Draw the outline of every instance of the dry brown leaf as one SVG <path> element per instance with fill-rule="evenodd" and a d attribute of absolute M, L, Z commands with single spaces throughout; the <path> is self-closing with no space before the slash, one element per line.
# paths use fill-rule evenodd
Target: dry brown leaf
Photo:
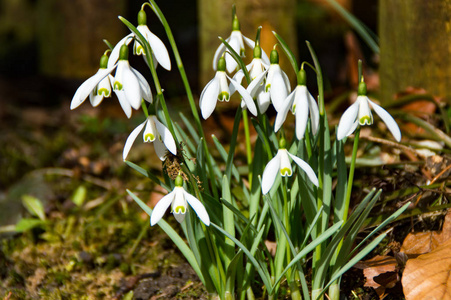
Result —
<path fill-rule="evenodd" d="M 366 279 L 365 287 L 372 287 L 380 297 L 384 293 L 386 288 L 391 288 L 395 286 L 398 281 L 397 262 L 395 258 L 391 256 L 379 256 L 379 255 L 369 260 L 362 261 L 355 265 L 356 269 L 357 268 L 363 269 L 363 273 Z"/>
<path fill-rule="evenodd" d="M 451 240 L 449 240 L 437 248 L 433 251 L 427 254 L 421 255 L 417 258 L 408 260 L 402 279 L 404 294 L 407 300 L 442 299 L 444 300 L 451 299 Z"/>
<path fill-rule="evenodd" d="M 451 238 L 451 210 L 449 210 L 445 218 L 443 226 L 442 231 L 424 232 L 412 233 L 408 234 L 403 243 L 400 251 L 406 254 L 410 257 L 415 257 L 422 254 L 428 253 L 432 251 L 447 241 Z"/>

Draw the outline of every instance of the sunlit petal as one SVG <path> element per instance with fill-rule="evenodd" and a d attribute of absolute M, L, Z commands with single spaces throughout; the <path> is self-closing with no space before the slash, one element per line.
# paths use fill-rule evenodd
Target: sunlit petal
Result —
<path fill-rule="evenodd" d="M 181 224 L 184 220 L 188 209 L 187 205 L 187 202 L 185 198 L 185 192 L 183 188 L 184 187 L 175 187 L 174 189 L 175 195 L 174 199 L 172 203 L 172 212 L 176 220 Z"/>
<path fill-rule="evenodd" d="M 186 200 L 192 208 L 193 208 L 197 215 L 206 226 L 210 226 L 210 219 L 208 214 L 203 204 L 197 198 L 190 194 L 185 191 L 184 194 Z"/>
<path fill-rule="evenodd" d="M 339 124 L 337 130 L 337 140 L 340 140 L 353 132 L 349 132 L 354 126 L 355 121 L 356 121 L 359 109 L 359 102 L 357 101 L 351 105 L 343 114 L 339 122 Z"/>
<path fill-rule="evenodd" d="M 288 96 L 283 102 L 280 109 L 277 114 L 274 126 L 274 131 L 277 132 L 286 120 L 287 114 L 291 107 L 294 100 L 295 93 L 296 89 L 292 92 Z"/>
<path fill-rule="evenodd" d="M 159 222 L 165 213 L 168 208 L 171 204 L 172 203 L 175 196 L 175 191 L 172 191 L 161 199 L 159 201 L 155 206 L 153 210 L 150 218 L 150 222 L 151 226 L 152 226 Z"/>
<path fill-rule="evenodd" d="M 313 134 L 316 134 L 318 130 L 319 126 L 319 121 L 320 121 L 318 104 L 317 103 L 313 97 L 309 92 L 307 89 L 308 101 L 308 103 L 310 115 L 312 130 Z"/>
<path fill-rule="evenodd" d="M 237 66 L 237 62 L 235 60 L 230 54 L 226 52 L 225 58 L 226 62 L 226 68 L 228 73 L 231 73 L 236 70 Z M 233 50 L 239 54 L 240 54 L 240 45 L 239 41 L 236 36 L 232 35 L 232 34 L 237 31 L 233 31 L 230 39 L 228 43 Z"/>
<path fill-rule="evenodd" d="M 396 122 L 392 116 L 383 108 L 375 103 L 368 99 L 372 107 L 377 114 L 384 122 L 385 123 L 397 142 L 401 142 L 401 132 Z"/>
<path fill-rule="evenodd" d="M 157 137 L 157 129 L 155 123 L 151 116 L 146 119 L 146 123 L 143 134 L 143 141 L 149 143 L 154 141 Z"/>
<path fill-rule="evenodd" d="M 285 149 L 279 149 L 278 154 L 280 157 L 280 168 L 279 166 L 281 176 L 291 176 L 292 174 L 291 162 L 288 155 L 288 151 Z"/>
<path fill-rule="evenodd" d="M 233 78 L 237 83 L 241 84 L 242 81 L 244 77 L 244 73 L 241 69 L 237 71 L 233 77 Z M 233 84 L 231 84 L 229 85 L 230 95 L 232 95 L 234 94 L 236 90 Z"/>
<path fill-rule="evenodd" d="M 297 86 L 297 90 L 293 104 L 296 122 L 296 136 L 300 141 L 304 136 L 308 120 L 308 112 L 309 112 L 307 95 L 308 91 L 303 89 L 301 89 L 306 86 Z"/>
<path fill-rule="evenodd" d="M 155 123 L 157 130 L 161 137 L 162 141 L 167 148 L 172 154 L 176 155 L 177 153 L 177 149 L 175 141 L 171 133 L 168 128 L 166 128 L 160 121 L 159 123 L 158 119 L 154 116 L 152 117 Z"/>
<path fill-rule="evenodd" d="M 284 101 L 287 97 L 289 91 L 287 87 L 284 79 L 282 73 L 278 72 L 274 72 L 273 79 L 272 77 L 271 85 L 269 90 L 274 108 L 278 111 L 280 110 L 282 105 Z"/>
<path fill-rule="evenodd" d="M 141 107 L 142 98 L 140 84 L 138 79 L 135 75 L 131 70 L 128 61 L 122 60 L 118 63 L 120 64 L 123 63 L 126 67 L 122 68 L 122 72 L 119 76 L 122 82 L 124 90 L 127 100 L 133 108 L 137 110 Z"/>
<path fill-rule="evenodd" d="M 308 163 L 307 163 L 301 159 L 293 155 L 287 151 L 288 154 L 293 160 L 307 175 L 311 181 L 315 186 L 318 186 L 319 184 L 318 179 L 315 173 Z"/>
<path fill-rule="evenodd" d="M 252 98 L 247 90 L 238 83 L 229 77 L 228 77 L 231 83 L 239 93 L 243 99 L 249 111 L 255 116 L 257 116 L 257 109 L 255 104 Z"/>
<path fill-rule="evenodd" d="M 128 118 L 130 118 L 132 114 L 132 109 L 130 104 L 127 99 L 124 91 L 118 90 L 114 90 L 115 93 L 124 112 Z"/>
<path fill-rule="evenodd" d="M 169 71 L 171 70 L 171 62 L 168 51 L 163 42 L 145 26 L 146 35 L 146 39 L 147 38 L 154 55 L 159 64 L 164 68 Z"/>
<path fill-rule="evenodd" d="M 255 97 L 257 92 L 258 88 L 260 88 L 263 81 L 267 72 L 268 71 L 263 71 L 254 79 L 253 79 L 249 85 L 246 90 L 248 91 L 251 96 L 251 97 Z"/>
<path fill-rule="evenodd" d="M 153 101 L 153 99 L 150 87 L 147 81 L 142 74 L 132 67 L 130 67 L 130 68 L 133 73 L 137 78 L 139 83 L 141 92 L 142 94 L 142 98 L 146 100 L 147 102 L 152 103 Z"/>
<path fill-rule="evenodd" d="M 125 161 L 131 148 L 137 137 L 139 135 L 147 121 L 147 118 L 146 121 L 136 127 L 131 133 L 128 137 L 125 144 L 123 151 L 123 160 Z"/>
<path fill-rule="evenodd" d="M 202 93 L 200 103 L 200 107 L 202 115 L 203 118 L 206 119 L 211 115 L 214 110 L 216 106 L 219 90 L 219 83 L 215 76 L 215 78 L 204 88 L 204 90 Z"/>
<path fill-rule="evenodd" d="M 280 164 L 280 158 L 279 151 L 276 156 L 272 159 L 269 161 L 264 170 L 262 177 L 262 192 L 263 194 L 267 194 L 270 190 L 273 185 L 278 172 L 279 172 Z"/>

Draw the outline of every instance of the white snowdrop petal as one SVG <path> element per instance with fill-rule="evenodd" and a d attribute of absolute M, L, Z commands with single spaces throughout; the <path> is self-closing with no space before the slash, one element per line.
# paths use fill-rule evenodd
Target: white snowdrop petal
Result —
<path fill-rule="evenodd" d="M 385 109 L 368 99 L 369 102 L 374 110 L 384 122 L 385 123 L 397 142 L 401 142 L 401 132 L 399 128 L 399 127 L 394 119 Z"/>
<path fill-rule="evenodd" d="M 130 104 L 128 101 L 124 91 L 118 90 L 114 90 L 115 93 L 124 112 L 128 118 L 130 118 L 132 113 L 132 109 Z"/>
<path fill-rule="evenodd" d="M 277 114 L 274 126 L 274 131 L 277 132 L 281 127 L 285 121 L 288 113 L 292 105 L 294 99 L 295 93 L 295 91 L 291 92 L 288 96 L 283 102 L 280 109 Z"/>
<path fill-rule="evenodd" d="M 320 117 L 319 114 L 319 110 L 317 102 L 315 100 L 308 90 L 307 91 L 308 98 L 308 103 L 311 121 L 312 129 L 312 131 L 314 135 L 317 133 L 319 126 Z"/>
<path fill-rule="evenodd" d="M 284 100 L 287 98 L 288 94 L 288 90 L 285 84 L 285 82 L 283 76 L 280 72 L 274 72 L 274 74 L 271 83 L 270 89 L 269 91 L 273 105 L 276 111 L 280 110 Z"/>
<path fill-rule="evenodd" d="M 201 113 L 203 118 L 206 119 L 211 115 L 214 110 L 216 106 L 217 101 L 219 92 L 219 83 L 215 76 L 215 78 L 207 85 L 202 93 L 200 104 Z"/>
<path fill-rule="evenodd" d="M 133 73 L 137 78 L 140 86 L 140 89 L 142 93 L 142 98 L 144 98 L 147 102 L 152 103 L 153 103 L 153 99 L 151 90 L 149 85 L 147 81 L 143 75 L 135 69 L 132 67 L 130 67 L 130 68 Z"/>
<path fill-rule="evenodd" d="M 159 138 L 156 138 L 153 143 L 156 155 L 158 156 L 161 161 L 164 161 L 165 159 L 166 154 L 167 150 L 166 146 L 163 143 Z"/>
<path fill-rule="evenodd" d="M 159 222 L 171 204 L 175 196 L 175 191 L 172 191 L 161 199 L 159 201 L 155 206 L 153 210 L 150 218 L 150 222 L 151 226 L 152 226 Z"/>
<path fill-rule="evenodd" d="M 343 114 L 339 122 L 339 124 L 337 130 L 337 140 L 340 140 L 353 132 L 349 132 L 353 127 L 356 120 L 359 109 L 359 102 L 357 101 L 351 105 Z"/>
<path fill-rule="evenodd" d="M 238 83 L 229 77 L 228 77 L 231 83 L 238 92 L 239 92 L 243 99 L 249 111 L 255 116 L 258 114 L 256 106 L 252 98 L 246 89 L 243 87 Z"/>
<path fill-rule="evenodd" d="M 261 86 L 261 84 L 263 81 L 267 72 L 268 71 L 264 71 L 254 78 L 249 85 L 246 90 L 248 91 L 251 96 L 251 97 L 255 97 L 257 91 Z"/>
<path fill-rule="evenodd" d="M 234 58 L 227 52 L 226 52 L 225 56 L 226 64 L 226 68 L 228 73 L 231 73 L 235 71 L 238 65 Z M 230 47 L 238 53 L 239 56 L 240 52 L 240 47 L 238 39 L 235 37 L 231 36 L 231 37 L 228 43 L 229 43 Z"/>
<path fill-rule="evenodd" d="M 163 42 L 145 26 L 144 31 L 145 29 L 146 33 L 145 37 L 147 38 L 154 55 L 159 64 L 164 68 L 169 71 L 171 70 L 171 62 L 168 51 Z"/>
<path fill-rule="evenodd" d="M 262 192 L 264 195 L 268 193 L 273 185 L 280 168 L 280 156 L 279 151 L 274 158 L 269 161 L 264 170 L 262 177 Z"/>
<path fill-rule="evenodd" d="M 219 59 L 222 55 L 224 52 L 226 48 L 224 44 L 223 45 L 222 41 L 215 52 L 213 60 L 213 70 L 217 71 L 217 66 Z M 226 42 L 229 42 L 230 38 L 230 37 L 226 39 Z"/>
<path fill-rule="evenodd" d="M 127 100 L 134 109 L 137 110 L 141 107 L 142 98 L 140 84 L 138 79 L 131 70 L 128 61 L 123 61 L 127 63 L 127 66 L 122 69 L 122 74 L 119 75 L 122 80 L 123 87 Z"/>
<path fill-rule="evenodd" d="M 307 93 L 309 92 L 302 90 L 302 86 L 298 86 L 293 105 L 295 105 L 295 110 L 294 108 L 296 123 L 295 128 L 296 132 L 296 136 L 300 141 L 304 136 L 308 120 L 308 114 L 309 110 L 308 106 Z"/>
<path fill-rule="evenodd" d="M 123 160 L 125 161 L 131 148 L 137 137 L 139 135 L 147 121 L 146 119 L 146 121 L 137 126 L 131 133 L 128 137 L 125 144 L 123 151 Z"/>
<path fill-rule="evenodd" d="M 196 213 L 197 215 L 206 226 L 210 226 L 210 219 L 208 214 L 203 204 L 197 198 L 185 191 L 184 194 L 186 200 Z"/>
<path fill-rule="evenodd" d="M 71 110 L 76 108 L 82 104 L 99 83 L 101 81 L 111 73 L 116 67 L 114 64 L 111 68 L 103 69 L 99 69 L 96 74 L 89 78 L 84 82 L 81 85 L 77 90 L 72 99 L 70 108 Z"/>
<path fill-rule="evenodd" d="M 301 159 L 293 155 L 287 151 L 288 154 L 293 160 L 307 175 L 311 181 L 315 186 L 318 186 L 319 184 L 318 179 L 315 173 L 308 163 L 307 163 Z"/>
<path fill-rule="evenodd" d="M 171 133 L 168 128 L 161 123 L 154 115 L 153 119 L 155 123 L 157 130 L 161 137 L 162 141 L 166 147 L 172 154 L 176 155 L 177 153 L 177 149 L 175 141 Z"/>

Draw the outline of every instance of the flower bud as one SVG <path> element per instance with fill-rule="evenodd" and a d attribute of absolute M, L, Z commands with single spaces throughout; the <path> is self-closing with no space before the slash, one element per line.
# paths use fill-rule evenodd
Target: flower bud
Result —
<path fill-rule="evenodd" d="M 121 46 L 119 56 L 119 60 L 128 60 L 129 50 L 127 45 L 125 44 Z"/>
<path fill-rule="evenodd" d="M 109 59 L 107 55 L 106 54 L 102 55 L 102 56 L 100 60 L 100 68 L 102 69 L 106 69 L 108 64 L 108 59 Z"/>
<path fill-rule="evenodd" d="M 217 66 L 217 71 L 225 71 L 226 69 L 226 61 L 224 57 L 225 56 L 223 56 L 219 58 Z"/>
<path fill-rule="evenodd" d="M 147 25 L 147 18 L 146 14 L 144 10 L 140 10 L 137 17 L 137 21 L 138 25 Z"/>
<path fill-rule="evenodd" d="M 240 31 L 240 23 L 237 17 L 235 16 L 232 23 L 232 31 Z"/>
<path fill-rule="evenodd" d="M 304 69 L 300 69 L 297 75 L 298 86 L 299 85 L 304 85 L 305 87 L 306 83 L 306 73 Z"/>
<path fill-rule="evenodd" d="M 279 62 L 279 56 L 277 50 L 273 49 L 270 54 L 270 63 L 273 64 L 278 64 Z"/>
<path fill-rule="evenodd" d="M 261 58 L 262 56 L 262 51 L 260 46 L 256 45 L 254 48 L 253 54 L 253 58 Z"/>
<path fill-rule="evenodd" d="M 282 137 L 281 139 L 280 137 L 279 144 L 279 149 L 286 149 L 286 141 L 284 137 Z"/>
<path fill-rule="evenodd" d="M 177 176 L 175 180 L 175 186 L 178 187 L 182 187 L 183 185 L 183 179 L 181 175 L 177 175 Z"/>
<path fill-rule="evenodd" d="M 362 80 L 359 84 L 358 89 L 358 96 L 365 96 L 367 93 L 367 87 L 365 82 L 363 81 Z"/>

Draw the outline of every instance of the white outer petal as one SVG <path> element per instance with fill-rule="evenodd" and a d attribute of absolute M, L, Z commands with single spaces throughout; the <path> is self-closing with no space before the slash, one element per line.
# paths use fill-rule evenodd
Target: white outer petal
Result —
<path fill-rule="evenodd" d="M 140 89 L 142 96 L 147 102 L 152 103 L 153 103 L 153 99 L 151 90 L 149 85 L 147 81 L 144 76 L 135 69 L 132 67 L 130 67 L 130 68 L 133 73 L 137 78 L 140 86 Z"/>
<path fill-rule="evenodd" d="M 293 105 L 295 105 L 295 117 L 296 123 L 295 127 L 296 132 L 296 136 L 300 141 L 304 136 L 308 120 L 309 107 L 308 106 L 308 92 L 305 86 L 297 86 L 296 91 L 295 99 Z"/>
<path fill-rule="evenodd" d="M 345 137 L 352 133 L 354 131 L 350 131 L 353 127 L 355 131 L 354 125 L 355 121 L 356 121 L 359 109 L 359 101 L 357 101 L 351 105 L 343 114 L 339 122 L 339 124 L 337 130 L 337 140 L 341 140 Z"/>
<path fill-rule="evenodd" d="M 121 91 L 117 90 L 119 91 L 114 91 L 124 112 L 128 118 L 130 118 L 132 113 L 132 109 L 130 104 L 127 99 L 126 95 L 124 91 Z"/>
<path fill-rule="evenodd" d="M 119 58 L 120 49 L 123 44 L 126 43 L 126 45 L 129 45 L 133 39 L 131 38 L 135 35 L 132 33 L 131 33 L 120 40 L 114 47 L 109 57 L 108 63 L 107 67 L 109 68 L 114 65 L 115 65 Z"/>
<path fill-rule="evenodd" d="M 155 206 L 153 210 L 150 218 L 150 222 L 151 226 L 152 226 L 159 222 L 171 204 L 175 197 L 175 190 L 165 196 L 161 199 L 159 201 Z"/>
<path fill-rule="evenodd" d="M 266 112 L 270 104 L 270 93 L 264 92 L 264 86 L 261 86 L 261 91 L 257 96 L 257 103 L 259 107 L 260 113 L 262 114 Z"/>
<path fill-rule="evenodd" d="M 231 83 L 234 87 L 239 93 L 242 97 L 249 111 L 255 116 L 258 114 L 256 106 L 251 96 L 247 90 L 238 83 L 229 77 L 228 77 Z"/>
<path fill-rule="evenodd" d="M 289 91 L 283 76 L 279 66 L 279 68 L 274 70 L 272 78 L 269 92 L 270 92 L 272 102 L 274 107 L 276 111 L 280 110 L 283 102 L 287 97 Z M 268 85 L 268 80 L 267 83 Z"/>
<path fill-rule="evenodd" d="M 293 155 L 287 151 L 288 154 L 299 167 L 304 171 L 315 186 L 318 186 L 319 184 L 318 179 L 315 173 L 308 163 L 307 163 L 301 159 Z"/>
<path fill-rule="evenodd" d="M 401 132 L 399 128 L 399 127 L 394 119 L 385 109 L 368 99 L 369 102 L 374 110 L 384 122 L 385 123 L 397 142 L 401 142 Z"/>
<path fill-rule="evenodd" d="M 242 81 L 244 77 L 244 72 L 240 69 L 241 70 L 237 71 L 233 77 L 233 78 L 237 83 L 241 84 Z M 234 85 L 231 84 L 229 85 L 230 95 L 232 95 L 234 94 L 236 90 L 234 86 Z"/>
<path fill-rule="evenodd" d="M 234 58 L 227 52 L 226 52 L 225 56 L 226 64 L 226 68 L 228 73 L 230 73 L 234 72 L 238 65 Z M 232 34 L 228 43 L 232 49 L 240 55 L 240 43 L 236 36 L 233 34 L 235 31 L 231 33 Z"/>
<path fill-rule="evenodd" d="M 200 101 L 200 105 L 201 113 L 203 118 L 206 119 L 211 115 L 214 110 L 216 106 L 217 101 L 219 92 L 219 83 L 215 75 L 215 78 L 210 81 L 204 89 L 201 95 Z"/>
<path fill-rule="evenodd" d="M 203 204 L 197 198 L 185 191 L 184 190 L 184 195 L 186 200 L 191 207 L 193 208 L 197 215 L 206 226 L 210 226 L 210 219 L 208 214 Z"/>
<path fill-rule="evenodd" d="M 70 108 L 71 110 L 76 108 L 84 102 L 100 81 L 101 81 L 111 73 L 116 67 L 116 64 L 111 67 L 106 69 L 99 69 L 97 73 L 82 83 L 75 93 L 72 99 Z"/>
<path fill-rule="evenodd" d="M 147 40 L 151 48 L 156 59 L 160 65 L 164 68 L 169 71 L 171 70 L 171 62 L 168 51 L 164 44 L 156 35 L 152 33 L 146 25 L 142 25 L 142 27 L 140 31 L 141 33 L 145 32 L 144 36 Z M 140 29 L 140 26 L 138 26 L 138 29 Z"/>
<path fill-rule="evenodd" d="M 125 161 L 131 148 L 137 137 L 143 129 L 143 128 L 147 121 L 147 118 L 146 121 L 137 126 L 131 133 L 128 137 L 125 144 L 123 151 L 123 160 Z"/>
<path fill-rule="evenodd" d="M 249 85 L 246 90 L 248 91 L 251 96 L 251 97 L 255 97 L 257 92 L 258 88 L 263 87 L 264 89 L 264 86 L 261 86 L 261 84 L 264 79 L 267 72 L 268 71 L 264 71 L 258 75 L 255 79 L 253 79 Z"/>
<path fill-rule="evenodd" d="M 165 155 L 166 157 L 167 147 L 163 144 L 164 143 L 157 138 L 156 138 L 153 143 L 156 155 L 158 156 L 161 161 L 165 161 Z"/>
<path fill-rule="evenodd" d="M 166 147 L 172 154 L 177 155 L 177 149 L 175 141 L 171 133 L 168 128 L 167 128 L 154 116 L 152 117 L 155 123 L 157 130 L 161 137 L 162 141 Z"/>
<path fill-rule="evenodd" d="M 264 170 L 262 177 L 262 192 L 264 195 L 268 193 L 273 185 L 276 177 L 279 172 L 280 168 L 280 153 L 278 152 L 274 158 L 269 161 Z"/>
<path fill-rule="evenodd" d="M 141 91 L 140 83 L 138 79 L 132 71 L 128 61 L 123 61 L 119 61 L 119 63 L 124 62 L 124 66 L 120 74 L 116 74 L 122 81 L 123 87 L 127 100 L 134 109 L 137 110 L 141 107 L 142 98 Z"/>
<path fill-rule="evenodd" d="M 280 111 L 278 111 L 275 122 L 274 127 L 274 131 L 277 132 L 286 120 L 287 114 L 291 107 L 294 100 L 295 92 L 297 90 L 295 90 L 289 94 L 282 104 L 281 107 Z"/>
<path fill-rule="evenodd" d="M 318 104 L 308 90 L 307 91 L 307 96 L 310 115 L 311 120 L 312 130 L 312 131 L 315 136 L 317 132 L 319 127 L 319 121 L 320 121 Z"/>

